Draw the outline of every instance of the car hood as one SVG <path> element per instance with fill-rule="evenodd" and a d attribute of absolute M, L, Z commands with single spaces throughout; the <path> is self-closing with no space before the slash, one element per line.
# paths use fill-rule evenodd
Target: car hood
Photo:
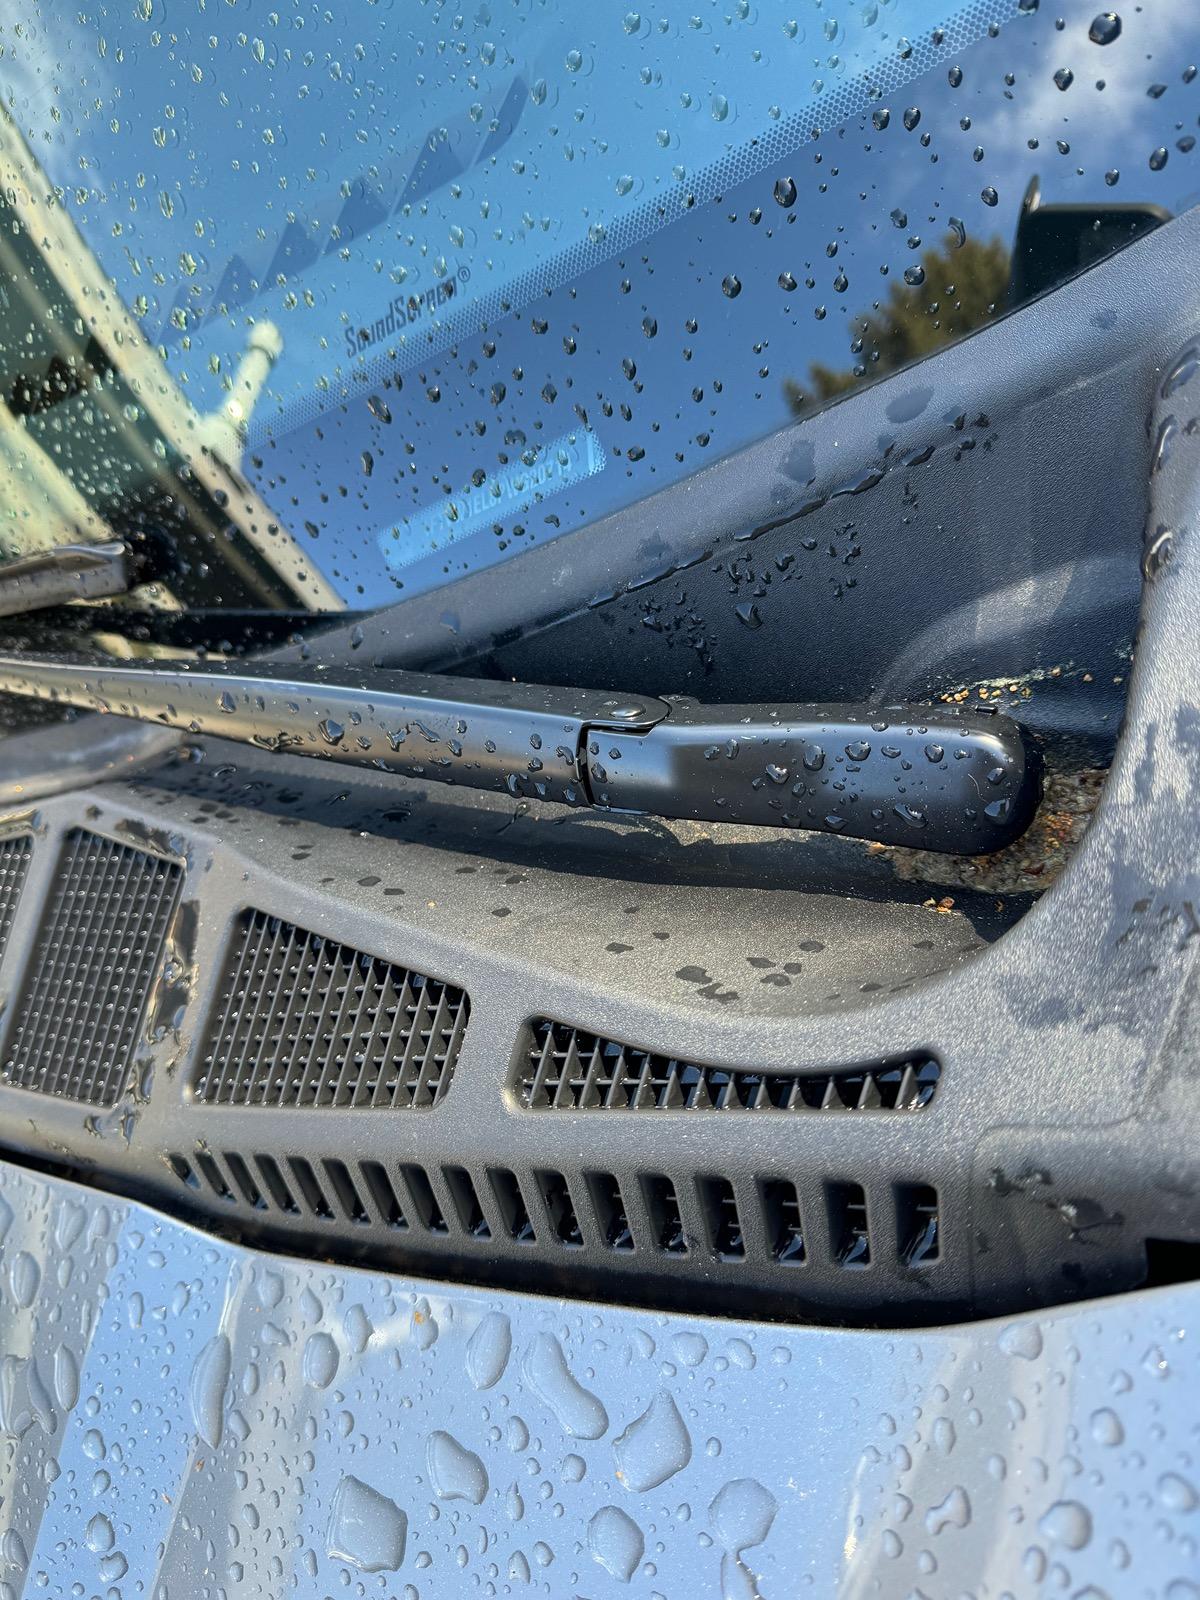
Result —
<path fill-rule="evenodd" d="M 1016 1319 L 894 1335 L 645 1312 L 444 1284 L 268 1255 L 210 1236 L 139 1205 L 3 1163 L 0 1167 L 0 1593 L 110 1592 L 136 1596 L 402 1594 L 409 1600 L 477 1594 L 784 1596 L 809 1583 L 818 1595 L 1020 1593 L 1125 1594 L 1135 1570 L 1139 1593 L 1195 1596 L 1196 1412 L 1198 1286 L 1161 1289 Z"/>

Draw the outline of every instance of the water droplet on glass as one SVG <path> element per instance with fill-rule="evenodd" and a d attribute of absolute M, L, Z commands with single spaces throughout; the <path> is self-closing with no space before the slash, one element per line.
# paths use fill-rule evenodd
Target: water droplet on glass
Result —
<path fill-rule="evenodd" d="M 1110 44 L 1120 36 L 1122 25 L 1120 17 L 1111 10 L 1097 15 L 1090 25 L 1088 35 L 1091 42 L 1102 46 Z"/>

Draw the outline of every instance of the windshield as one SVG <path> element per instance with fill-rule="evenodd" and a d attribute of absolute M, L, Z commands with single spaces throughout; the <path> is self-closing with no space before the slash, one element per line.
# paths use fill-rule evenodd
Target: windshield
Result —
<path fill-rule="evenodd" d="M 466 10 L 388 0 L 144 0 L 82 11 L 48 2 L 0 24 L 3 191 L 0 309 L 0 555 L 134 530 L 165 554 L 153 604 L 325 614 L 382 607 L 512 556 L 633 502 L 971 330 L 1195 202 L 1200 14 L 1185 0 L 1151 0 L 1113 12 L 1034 0 L 797 0 L 783 8 L 740 0 L 634 9 L 482 3 Z"/>

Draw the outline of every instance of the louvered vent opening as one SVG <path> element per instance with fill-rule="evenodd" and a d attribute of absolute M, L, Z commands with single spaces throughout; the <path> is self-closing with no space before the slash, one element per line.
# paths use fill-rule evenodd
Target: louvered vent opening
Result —
<path fill-rule="evenodd" d="M 363 1180 L 376 1211 L 388 1228 L 407 1229 L 408 1222 L 395 1187 L 382 1163 L 374 1161 L 364 1161 L 360 1167 Z"/>
<path fill-rule="evenodd" d="M 585 1175 L 594 1213 L 598 1221 L 601 1238 L 609 1249 L 619 1252 L 632 1252 L 635 1248 L 635 1242 L 618 1181 L 611 1173 L 595 1172 Z"/>
<path fill-rule="evenodd" d="M 469 1172 L 461 1166 L 447 1166 L 442 1169 L 445 1183 L 450 1194 L 461 1229 L 475 1239 L 485 1240 L 491 1237 L 491 1231 L 482 1207 L 477 1190 Z"/>
<path fill-rule="evenodd" d="M 572 1250 L 585 1271 L 588 1246 L 615 1256 L 659 1256 L 671 1260 L 671 1282 L 693 1266 L 753 1275 L 751 1263 L 820 1274 L 875 1265 L 869 1198 L 863 1185 L 838 1178 L 813 1191 L 817 1216 L 804 1217 L 796 1183 L 780 1176 L 747 1180 L 741 1192 L 730 1178 L 717 1174 L 698 1177 L 693 1190 L 665 1173 L 642 1174 L 627 1181 L 638 1185 L 644 1211 L 631 1218 L 620 1180 L 610 1172 L 539 1169 L 519 1177 L 509 1168 L 490 1168 L 478 1177 L 461 1164 L 428 1169 L 418 1164 L 216 1151 L 204 1146 L 166 1155 L 166 1165 L 183 1188 L 255 1218 L 276 1215 L 327 1228 L 330 1242 L 375 1228 L 398 1231 L 445 1249 L 476 1247 L 482 1264 L 501 1242 L 542 1247 L 560 1258 Z M 892 1267 L 934 1269 L 941 1259 L 939 1195 L 931 1185 L 907 1183 L 893 1186 L 877 1198 L 894 1202 L 896 1222 Z M 684 1198 L 698 1207 L 699 1234 L 689 1234 Z M 534 1221 L 529 1201 L 543 1220 Z"/>
<path fill-rule="evenodd" d="M 429 1108 L 443 1098 L 453 1077 L 469 1013 L 469 997 L 461 989 L 366 954 L 255 910 L 244 913 L 237 925 L 224 972 L 196 1094 L 208 1103 L 284 1107 Z"/>
<path fill-rule="evenodd" d="M 564 1176 L 560 1172 L 542 1171 L 537 1173 L 536 1177 L 554 1234 L 561 1244 L 571 1247 L 583 1246 L 583 1237 L 571 1192 Z"/>
<path fill-rule="evenodd" d="M 647 1209 L 649 1213 L 656 1247 L 668 1255 L 687 1255 L 688 1243 L 675 1187 L 670 1178 L 660 1174 L 645 1177 L 644 1184 Z"/>
<path fill-rule="evenodd" d="M 714 1254 L 724 1260 L 743 1260 L 746 1252 L 736 1195 L 732 1184 L 728 1179 L 720 1177 L 707 1177 L 699 1180 L 699 1189 L 708 1230 L 710 1246 Z"/>
<path fill-rule="evenodd" d="M 909 1184 L 898 1186 L 896 1190 L 897 1234 L 903 1259 L 911 1266 L 925 1266 L 940 1259 L 940 1227 L 938 1195 L 936 1189 L 928 1185 Z"/>
<path fill-rule="evenodd" d="M 426 1231 L 435 1234 L 447 1234 L 449 1227 L 443 1209 L 428 1175 L 422 1167 L 409 1163 L 402 1166 L 401 1171 L 405 1180 L 417 1220 Z"/>
<path fill-rule="evenodd" d="M 174 1151 L 166 1156 L 167 1167 L 182 1185 L 195 1192 L 206 1193 L 227 1204 L 242 1204 L 258 1212 L 278 1212 L 291 1217 L 364 1228 L 378 1223 L 388 1228 L 408 1229 L 410 1216 L 429 1233 L 442 1236 L 450 1229 L 426 1170 L 410 1163 L 391 1171 L 375 1160 L 352 1164 L 329 1156 L 316 1162 L 300 1157 L 278 1158 L 266 1153 L 215 1152 L 201 1147 L 188 1155 Z M 490 1237 L 474 1186 L 464 1168 L 446 1171 L 461 1231 L 482 1241 Z M 455 1183 L 450 1183 L 449 1171 L 456 1173 Z"/>
<path fill-rule="evenodd" d="M 800 1205 L 795 1185 L 787 1180 L 769 1179 L 762 1182 L 761 1189 L 764 1217 L 770 1249 L 776 1262 L 787 1267 L 801 1265 L 805 1259 L 805 1246 Z"/>
<path fill-rule="evenodd" d="M 563 1023 L 541 1018 L 532 1024 L 530 1046 L 519 1084 L 522 1106 L 532 1110 L 739 1110 L 795 1112 L 818 1111 L 915 1111 L 927 1106 L 934 1096 L 940 1074 L 939 1064 L 932 1057 L 912 1057 L 869 1068 L 858 1066 L 817 1074 L 767 1073 L 700 1065 L 599 1037 Z"/>
<path fill-rule="evenodd" d="M 26 834 L 0 840 L 0 960 L 3 956 L 7 941 L 16 912 L 32 851 L 32 841 Z"/>
<path fill-rule="evenodd" d="M 488 1171 L 489 1183 L 508 1236 L 515 1242 L 521 1244 L 532 1244 L 536 1242 L 536 1233 L 518 1179 L 510 1169 L 494 1168 Z"/>
<path fill-rule="evenodd" d="M 182 882 L 180 865 L 80 830 L 68 835 L 42 919 L 28 984 L 19 1004 L 13 1036 L 3 1064 L 3 1079 L 19 1087 L 105 1107 L 114 1104 L 122 1090 L 141 1031 L 142 1021 Z"/>
<path fill-rule="evenodd" d="M 868 1266 L 871 1259 L 869 1221 L 865 1192 L 859 1184 L 838 1182 L 827 1185 L 827 1205 L 829 1218 L 831 1247 L 835 1258 L 844 1268 L 860 1268 Z"/>

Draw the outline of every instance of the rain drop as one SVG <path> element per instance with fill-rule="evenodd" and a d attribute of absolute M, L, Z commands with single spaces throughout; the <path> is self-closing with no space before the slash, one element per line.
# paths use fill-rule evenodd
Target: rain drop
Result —
<path fill-rule="evenodd" d="M 1122 29 L 1121 19 L 1116 13 L 1109 11 L 1097 15 L 1090 25 L 1088 35 L 1091 42 L 1103 46 L 1110 44 L 1120 36 Z"/>

